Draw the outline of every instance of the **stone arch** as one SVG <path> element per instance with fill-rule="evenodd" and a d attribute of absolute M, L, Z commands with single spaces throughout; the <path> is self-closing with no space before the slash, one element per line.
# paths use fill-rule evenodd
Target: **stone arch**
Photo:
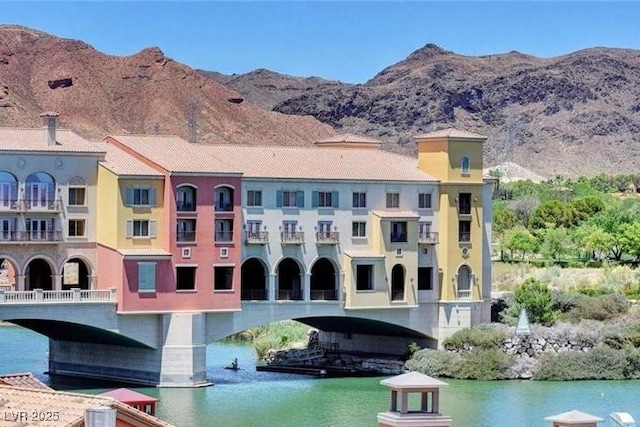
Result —
<path fill-rule="evenodd" d="M 276 299 L 281 300 L 303 300 L 303 274 L 304 270 L 299 262 L 292 258 L 283 258 L 278 264 L 276 268 L 276 274 L 277 286 Z"/>
<path fill-rule="evenodd" d="M 338 285 L 337 271 L 335 264 L 331 259 L 322 257 L 317 259 L 313 264 L 310 271 L 310 300 L 338 300 Z"/>
<path fill-rule="evenodd" d="M 268 268 L 265 262 L 259 258 L 253 257 L 243 261 L 241 268 L 241 300 L 268 300 Z"/>
<path fill-rule="evenodd" d="M 401 301 L 405 299 L 405 279 L 406 273 L 405 268 L 402 264 L 397 264 L 393 266 L 391 273 L 391 296 L 393 301 Z"/>
<path fill-rule="evenodd" d="M 41 256 L 34 256 L 25 265 L 24 273 L 25 279 L 25 290 L 32 290 L 37 289 L 50 290 L 54 290 L 54 282 L 55 268 L 51 260 Z"/>
<path fill-rule="evenodd" d="M 0 207 L 5 208 L 11 209 L 18 201 L 18 181 L 15 175 L 9 172 L 5 171 L 0 171 Z"/>
<path fill-rule="evenodd" d="M 11 257 L 7 255 L 0 255 L 0 289 L 9 289 L 18 290 L 17 276 L 19 271 L 19 264 L 16 260 Z"/>

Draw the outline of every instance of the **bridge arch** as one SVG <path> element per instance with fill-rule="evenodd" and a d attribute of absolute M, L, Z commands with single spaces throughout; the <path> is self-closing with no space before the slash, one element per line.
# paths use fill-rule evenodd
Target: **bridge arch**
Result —
<path fill-rule="evenodd" d="M 401 264 L 397 264 L 393 266 L 391 273 L 391 296 L 393 301 L 401 301 L 405 299 L 405 281 L 406 271 L 405 267 Z"/>
<path fill-rule="evenodd" d="M 276 279 L 277 285 L 276 300 L 303 300 L 303 288 L 304 278 L 303 273 L 305 270 L 303 264 L 294 258 L 287 257 L 280 260 L 276 267 Z"/>
<path fill-rule="evenodd" d="M 268 280 L 269 276 L 267 263 L 259 257 L 253 257 L 243 261 L 241 268 L 241 300 L 267 300 L 268 296 L 267 292 L 268 286 Z"/>
<path fill-rule="evenodd" d="M 74 255 L 67 258 L 60 267 L 60 271 L 62 276 L 62 289 L 80 288 L 81 289 L 90 289 L 92 284 L 91 278 L 94 274 L 94 270 L 92 264 L 86 257 L 79 255 Z"/>
<path fill-rule="evenodd" d="M 313 261 L 310 271 L 310 300 L 338 300 L 339 284 L 339 269 L 336 263 L 330 258 L 324 257 L 320 257 Z"/>
<path fill-rule="evenodd" d="M 53 290 L 54 280 L 54 276 L 56 273 L 55 264 L 47 255 L 39 254 L 32 257 L 26 262 L 24 266 L 25 286 L 26 290 L 42 289 L 45 290 Z"/>

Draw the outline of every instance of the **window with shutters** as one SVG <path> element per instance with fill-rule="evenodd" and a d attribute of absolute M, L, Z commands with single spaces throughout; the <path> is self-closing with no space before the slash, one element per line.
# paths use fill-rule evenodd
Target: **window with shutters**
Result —
<path fill-rule="evenodd" d="M 156 292 L 156 262 L 138 262 L 138 292 L 142 293 L 149 292 Z"/>
<path fill-rule="evenodd" d="M 126 191 L 126 204 L 129 206 L 156 206 L 156 188 L 145 187 L 143 188 L 128 188 Z"/>
<path fill-rule="evenodd" d="M 126 236 L 129 238 L 147 238 L 156 237 L 156 220 L 151 220 L 143 219 L 141 220 L 127 220 L 126 225 Z"/>
<path fill-rule="evenodd" d="M 283 191 L 277 191 L 277 198 L 276 203 L 277 207 L 295 207 L 299 208 L 304 207 L 304 191 L 281 190 Z"/>

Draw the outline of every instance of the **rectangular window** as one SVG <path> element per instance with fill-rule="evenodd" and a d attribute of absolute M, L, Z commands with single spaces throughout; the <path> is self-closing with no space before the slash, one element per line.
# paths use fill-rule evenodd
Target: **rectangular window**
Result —
<path fill-rule="evenodd" d="M 471 221 L 470 221 L 463 220 L 459 221 L 459 242 L 471 242 Z"/>
<path fill-rule="evenodd" d="M 85 237 L 85 219 L 70 219 L 68 222 L 68 233 L 69 237 Z"/>
<path fill-rule="evenodd" d="M 418 267 L 418 290 L 433 290 L 433 267 Z"/>
<path fill-rule="evenodd" d="M 156 236 L 156 220 L 126 220 L 126 236 L 130 238 L 148 238 Z"/>
<path fill-rule="evenodd" d="M 179 242 L 196 242 L 196 219 L 185 219 L 177 221 L 176 240 Z"/>
<path fill-rule="evenodd" d="M 356 270 L 356 289 L 359 291 L 370 290 L 374 290 L 373 283 L 373 265 L 357 265 Z"/>
<path fill-rule="evenodd" d="M 366 208 L 366 192 L 353 192 L 352 207 L 355 208 Z"/>
<path fill-rule="evenodd" d="M 285 234 L 292 234 L 296 232 L 297 230 L 297 221 L 283 221 L 282 230 Z"/>
<path fill-rule="evenodd" d="M 68 206 L 85 206 L 86 204 L 85 198 L 86 192 L 86 187 L 69 187 L 68 192 Z"/>
<path fill-rule="evenodd" d="M 387 193 L 386 196 L 386 207 L 389 208 L 398 208 L 399 206 L 399 198 L 400 194 L 396 192 L 392 192 L 394 193 Z"/>
<path fill-rule="evenodd" d="M 471 193 L 459 193 L 459 214 L 471 214 Z"/>
<path fill-rule="evenodd" d="M 461 174 L 466 175 L 468 175 L 470 172 L 470 158 L 466 156 L 463 156 L 461 159 Z"/>
<path fill-rule="evenodd" d="M 432 207 L 432 197 L 431 193 L 419 193 L 418 208 L 423 209 L 431 209 Z"/>
<path fill-rule="evenodd" d="M 233 286 L 233 267 L 229 266 L 219 267 L 214 267 L 214 290 L 232 290 Z"/>
<path fill-rule="evenodd" d="M 353 222 L 352 225 L 352 237 L 362 237 L 360 238 L 366 237 L 366 222 Z"/>
<path fill-rule="evenodd" d="M 391 222 L 390 227 L 391 232 L 390 239 L 391 242 L 407 242 L 407 222 L 393 221 L 395 222 Z"/>
<path fill-rule="evenodd" d="M 198 267 L 190 266 L 176 266 L 176 290 L 195 290 L 196 268 Z"/>
<path fill-rule="evenodd" d="M 320 191 L 322 192 L 318 192 L 318 207 L 333 207 L 332 198 L 333 193 L 331 192 L 324 192 Z"/>
<path fill-rule="evenodd" d="M 276 207 L 296 207 L 300 208 L 304 207 L 304 191 L 295 191 L 286 190 L 282 191 L 277 191 Z"/>
<path fill-rule="evenodd" d="M 145 292 L 156 292 L 156 262 L 138 262 L 138 291 L 142 293 Z"/>
<path fill-rule="evenodd" d="M 129 206 L 156 206 L 156 192 L 155 188 L 128 188 L 126 192 L 126 204 Z"/>
<path fill-rule="evenodd" d="M 262 221 L 258 220 L 248 220 L 246 223 L 246 231 L 249 233 L 257 233 L 261 231 L 262 231 Z"/>
<path fill-rule="evenodd" d="M 262 191 L 260 190 L 248 190 L 247 193 L 247 206 L 254 207 L 261 207 L 262 205 Z"/>

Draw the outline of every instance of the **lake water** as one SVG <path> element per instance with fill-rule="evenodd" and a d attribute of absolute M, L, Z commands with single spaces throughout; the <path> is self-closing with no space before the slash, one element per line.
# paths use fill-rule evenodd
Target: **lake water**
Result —
<path fill-rule="evenodd" d="M 215 343 L 208 347 L 208 377 L 216 386 L 196 389 L 135 388 L 135 390 L 160 398 L 157 416 L 180 426 L 189 427 L 210 426 L 239 427 L 264 427 L 268 426 L 297 427 L 368 427 L 377 425 L 376 414 L 388 408 L 388 389 L 379 385 L 380 378 L 334 378 L 320 379 L 301 376 L 255 371 L 255 353 L 251 347 L 233 344 Z M 522 426 L 552 426 L 543 419 L 548 416 L 576 409 L 607 419 L 610 412 L 621 411 L 632 413 L 636 421 L 640 421 L 640 381 L 535 382 L 531 381 L 512 381 L 490 382 L 444 380 L 450 384 L 441 395 L 441 412 L 453 417 L 453 427 Z M 0 373 L 31 371 L 46 382 L 48 339 L 28 330 L 16 327 L 0 327 Z M 92 393 L 105 391 L 92 383 L 72 384 L 54 384 L 56 388 Z M 233 371 L 224 369 L 234 358 L 238 358 L 240 371 Z M 610 426 L 608 421 L 598 426 Z"/>

